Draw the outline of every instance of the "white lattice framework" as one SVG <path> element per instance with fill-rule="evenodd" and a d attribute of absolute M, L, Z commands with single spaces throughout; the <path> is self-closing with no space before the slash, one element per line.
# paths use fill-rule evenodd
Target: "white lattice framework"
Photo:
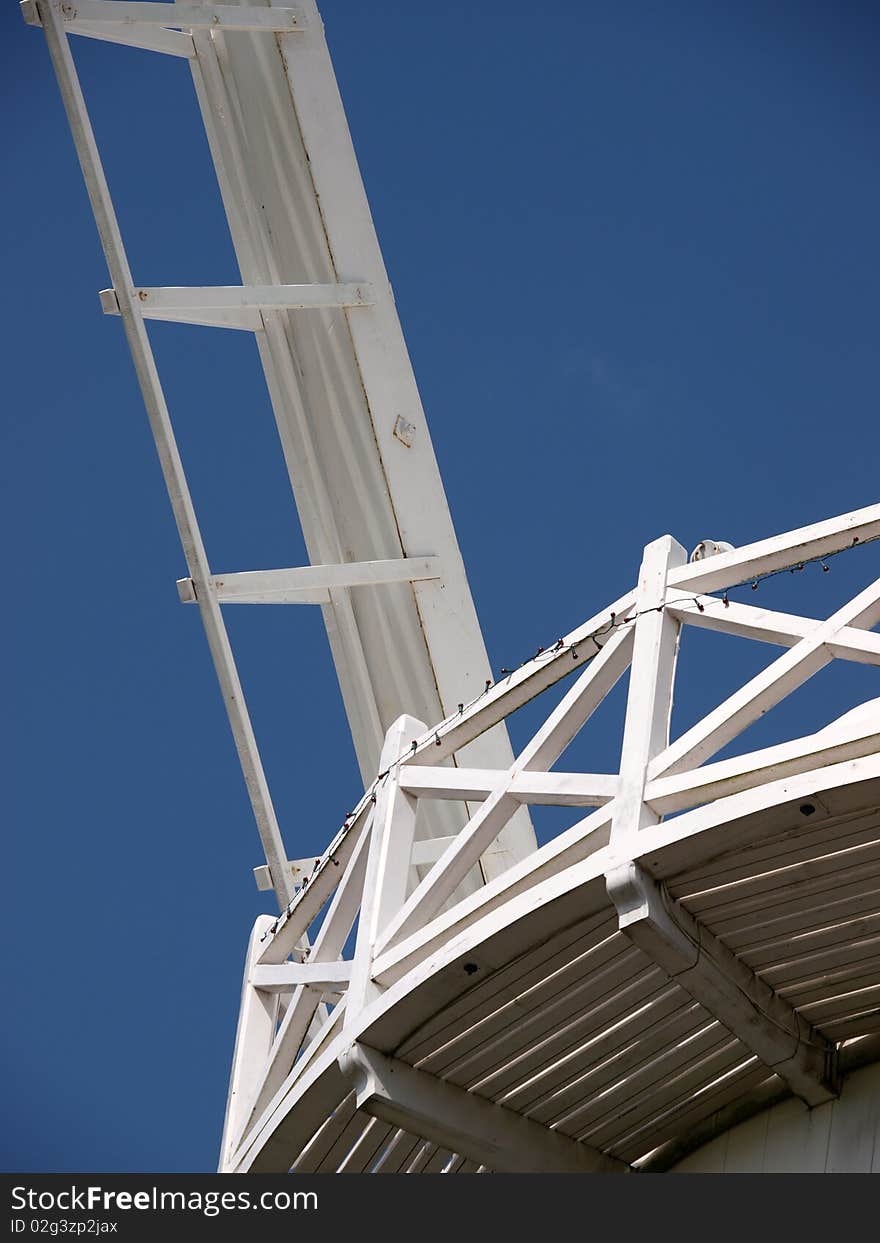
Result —
<path fill-rule="evenodd" d="M 620 1156 L 578 1140 L 561 1152 L 559 1133 L 519 1134 L 525 1119 L 508 1108 L 504 1136 L 480 1093 L 445 1102 L 437 1096 L 444 1081 L 369 1043 L 388 1007 L 400 1006 L 450 954 L 460 959 L 558 895 L 602 879 L 618 931 L 725 1031 L 748 1073 L 814 1105 L 830 1100 L 838 1089 L 840 1044 L 880 1028 L 873 1001 L 880 990 L 880 937 L 875 923 L 855 953 L 846 938 L 805 969 L 814 990 L 806 1007 L 776 990 L 704 922 L 672 897 L 665 878 L 739 851 L 746 876 L 761 814 L 781 808 L 821 831 L 797 865 L 804 919 L 810 923 L 810 869 L 825 866 L 837 887 L 854 885 L 856 908 L 877 897 L 873 872 L 840 876 L 828 790 L 865 789 L 869 808 L 880 776 L 880 711 L 877 704 L 818 733 L 713 763 L 715 753 L 834 659 L 880 665 L 880 580 L 872 583 L 825 621 L 730 601 L 732 586 L 874 539 L 880 534 L 880 507 L 875 506 L 689 565 L 681 546 L 667 536 L 646 547 L 637 587 L 447 720 L 432 728 L 406 715 L 390 729 L 377 778 L 282 916 L 258 920 L 249 950 L 224 1152 L 224 1169 L 249 1168 L 259 1157 L 284 1118 L 314 1086 L 310 1074 L 323 1057 L 341 1065 L 356 1085 L 355 1106 L 345 1115 L 353 1148 L 338 1158 L 380 1160 L 414 1134 L 441 1152 L 451 1168 L 457 1160 L 500 1169 L 609 1169 Z M 786 648 L 770 665 L 672 742 L 668 732 L 681 626 L 693 625 Z M 474 895 L 449 905 L 460 880 L 520 803 L 593 808 L 582 820 Z M 500 770 L 453 768 L 446 763 L 459 747 L 571 673 L 573 664 L 586 667 L 510 767 Z M 610 774 L 556 771 L 565 750 L 627 669 L 631 669 L 619 772 Z M 418 802 L 425 799 L 466 800 L 480 807 L 454 839 L 418 847 L 431 870 L 412 892 L 407 885 Z M 855 862 L 880 846 L 876 815 L 856 849 Z M 384 1124 L 380 1135 L 356 1134 L 356 1110 Z M 336 1003 L 321 1026 L 306 1040 L 321 997 Z M 301 953 L 301 938 L 325 910 L 312 949 Z M 844 919 L 831 924 L 838 940 L 859 931 Z M 751 867 L 756 878 L 774 874 L 766 854 Z M 340 956 L 357 919 L 357 940 L 350 960 Z M 825 1004 L 834 1021 L 816 1022 L 809 1011 Z M 656 1148 L 649 1133 L 630 1165 Z M 780 836 L 777 824 L 762 835 L 771 848 Z M 308 1143 L 296 1168 L 310 1168 Z"/>

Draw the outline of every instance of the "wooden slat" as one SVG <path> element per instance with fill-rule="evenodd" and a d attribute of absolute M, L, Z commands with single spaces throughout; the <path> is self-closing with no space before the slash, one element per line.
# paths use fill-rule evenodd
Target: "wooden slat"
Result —
<path fill-rule="evenodd" d="M 686 900 L 682 904 L 697 918 L 704 918 L 710 923 L 734 913 L 762 906 L 770 906 L 778 898 L 782 901 L 809 897 L 828 888 L 851 884 L 858 886 L 880 875 L 880 847 L 874 845 L 857 847 L 837 855 L 831 855 L 731 886 Z"/>
<path fill-rule="evenodd" d="M 841 1018 L 860 1014 L 880 1004 L 880 983 L 873 983 L 864 987 L 833 996 L 823 1000 L 805 1003 L 801 1009 L 810 1022 L 821 1028 L 825 1022 L 834 1022 Z"/>
<path fill-rule="evenodd" d="M 467 1086 L 482 1078 L 497 1061 L 504 1064 L 524 1046 L 533 1043 L 539 1035 L 564 1023 L 572 1014 L 585 1012 L 612 987 L 623 987 L 628 980 L 645 972 L 648 964 L 639 951 L 628 952 L 615 945 L 614 952 L 597 971 L 595 976 L 586 976 L 574 969 L 570 972 L 558 973 L 553 982 L 537 986 L 524 995 L 521 1003 L 509 1003 L 474 1028 L 462 1034 L 461 1039 L 444 1051 L 441 1074 L 462 1086 Z"/>
<path fill-rule="evenodd" d="M 517 1082 L 525 1082 L 555 1049 L 563 1049 L 576 1039 L 583 1039 L 613 1023 L 628 1007 L 641 1005 L 657 993 L 665 980 L 657 968 L 644 966 L 636 962 L 627 967 L 628 975 L 617 971 L 607 973 L 597 987 L 591 989 L 588 982 L 572 996 L 560 998 L 549 1015 L 540 1010 L 531 1014 L 526 1022 L 514 1024 L 488 1045 L 479 1050 L 447 1077 L 482 1094 L 489 1094 L 501 1071 L 512 1065 L 518 1073 Z M 534 1052 L 539 1046 L 541 1050 L 540 1059 Z M 513 1086 L 506 1077 L 500 1081 Z"/>
<path fill-rule="evenodd" d="M 832 1040 L 839 1042 L 863 1035 L 880 1031 L 880 1006 L 854 1015 L 823 1023 L 822 1030 Z"/>
<path fill-rule="evenodd" d="M 630 1164 L 676 1136 L 686 1134 L 690 1128 L 732 1102 L 745 1097 L 768 1079 L 767 1068 L 755 1059 L 740 1070 L 718 1082 L 706 1084 L 689 1100 L 682 1101 L 633 1131 L 616 1139 L 608 1151 L 620 1159 Z"/>
<path fill-rule="evenodd" d="M 436 1145 L 423 1141 L 422 1145 L 415 1156 L 406 1169 L 406 1173 L 422 1173 L 425 1167 L 437 1151 Z"/>
<path fill-rule="evenodd" d="M 614 1049 L 625 1039 L 621 1033 L 623 1025 L 629 1023 L 632 1015 L 641 1014 L 664 1000 L 670 992 L 668 981 L 661 971 L 637 974 L 629 985 L 607 990 L 597 1003 L 583 1009 L 576 1007 L 568 1021 L 555 1027 L 540 1040 L 524 1046 L 518 1055 L 500 1063 L 472 1085 L 473 1089 L 498 1100 L 532 1083 L 538 1075 L 570 1057 L 583 1060 L 583 1070 L 607 1060 L 609 1048 Z M 682 1000 L 676 987 L 671 1004 Z M 559 1072 L 564 1076 L 564 1066 Z"/>
<path fill-rule="evenodd" d="M 512 1000 L 535 983 L 548 976 L 616 932 L 616 922 L 604 912 L 581 924 L 567 928 L 533 950 L 520 956 L 465 993 L 457 1000 L 423 1024 L 396 1050 L 396 1056 L 414 1065 L 429 1054 L 443 1047 L 456 1032 L 465 1027 L 471 1027 L 506 1002 Z"/>
<path fill-rule="evenodd" d="M 753 1089 L 737 1097 L 708 1115 L 694 1120 L 692 1125 L 658 1146 L 651 1146 L 633 1161 L 634 1170 L 657 1173 L 673 1170 L 678 1163 L 727 1131 L 784 1101 L 797 1104 L 780 1078 L 764 1070 L 765 1078 Z"/>
<path fill-rule="evenodd" d="M 765 942 L 768 938 L 791 936 L 818 927 L 827 927 L 867 912 L 872 913 L 880 909 L 880 888 L 869 882 L 868 887 L 860 888 L 851 884 L 837 885 L 832 883 L 823 890 L 814 892 L 812 901 L 807 907 L 799 894 L 790 902 L 776 905 L 768 909 L 766 905 L 730 916 L 724 919 L 712 918 L 712 930 L 739 953 L 739 948 Z"/>
<path fill-rule="evenodd" d="M 878 894 L 875 908 L 867 914 L 843 921 L 827 923 L 828 916 L 819 915 L 818 926 L 795 935 L 777 933 L 771 937 L 748 946 L 737 955 L 754 970 L 760 970 L 774 964 L 790 961 L 800 961 L 807 955 L 820 952 L 835 946 L 844 946 L 875 934 L 880 935 L 880 894 Z"/>
<path fill-rule="evenodd" d="M 813 827 L 807 819 L 800 828 L 750 848 L 737 850 L 714 859 L 701 868 L 697 868 L 672 878 L 666 885 L 675 898 L 681 898 L 707 891 L 750 875 L 757 875 L 810 858 L 880 840 L 880 821 L 874 812 L 868 822 L 863 815 L 848 818 L 846 823 L 823 821 Z"/>
<path fill-rule="evenodd" d="M 655 1067 L 663 1066 L 663 1074 L 668 1073 L 679 1057 L 690 1058 L 698 1047 L 691 1042 L 697 1040 L 701 1048 L 707 1048 L 720 1041 L 729 1039 L 729 1034 L 698 1006 L 677 1012 L 666 1024 L 659 1024 L 656 1031 L 643 1041 L 637 1036 L 593 1068 L 530 1109 L 528 1114 L 553 1126 L 586 1106 L 595 1109 L 595 1118 L 627 1100 L 635 1093 L 645 1094 L 656 1076 Z"/>
<path fill-rule="evenodd" d="M 550 1006 L 560 994 L 566 994 L 580 982 L 582 989 L 585 975 L 590 971 L 598 970 L 630 951 L 629 943 L 615 931 L 613 935 L 590 947 L 550 973 L 535 972 L 511 998 L 504 1000 L 494 998 L 481 1006 L 479 1016 L 465 1015 L 453 1035 L 428 1056 L 418 1060 L 414 1065 L 435 1074 L 443 1074 L 471 1051 L 508 1027 L 511 1022 L 522 1020 L 524 1015 L 540 1006 Z"/>
<path fill-rule="evenodd" d="M 766 968 L 760 973 L 762 978 L 776 990 L 789 990 L 807 986 L 812 981 L 823 979 L 831 980 L 841 973 L 862 972 L 873 967 L 880 968 L 880 935 L 873 937 L 856 939 L 805 955 L 791 958 Z"/>
<path fill-rule="evenodd" d="M 406 1169 L 423 1145 L 425 1140 L 414 1136 L 403 1130 L 397 1130 L 391 1140 L 386 1150 L 374 1167 L 374 1173 L 398 1173 Z"/>
<path fill-rule="evenodd" d="M 398 1129 L 373 1117 L 354 1147 L 338 1168 L 340 1173 L 360 1173 L 369 1172 L 381 1151 Z"/>
<path fill-rule="evenodd" d="M 663 988 L 645 1005 L 628 1011 L 623 1018 L 586 1040 L 578 1039 L 535 1075 L 494 1098 L 498 1103 L 526 1114 L 535 1120 L 546 1123 L 565 1113 L 567 1108 L 586 1093 L 592 1091 L 603 1075 L 621 1072 L 648 1058 L 671 1041 L 686 1037 L 704 1013 L 696 1003 L 682 1005 L 681 991 L 675 986 Z"/>
<path fill-rule="evenodd" d="M 611 1082 L 604 1091 L 591 1098 L 577 1118 L 578 1129 L 588 1127 L 596 1136 L 596 1143 L 606 1147 L 612 1135 L 619 1135 L 622 1128 L 647 1117 L 663 1105 L 687 1098 L 696 1086 L 742 1060 L 749 1053 L 720 1023 L 714 1022 L 705 1025 L 679 1046 L 667 1049 L 631 1073 Z"/>
<path fill-rule="evenodd" d="M 357 1110 L 331 1146 L 315 1172 L 337 1172 L 339 1168 L 372 1120 L 366 1115 Z"/>
<path fill-rule="evenodd" d="M 653 1063 L 643 1067 L 644 1091 L 638 1091 L 640 1078 L 639 1074 L 627 1076 L 609 1092 L 607 1101 L 604 1094 L 596 1100 L 590 1099 L 560 1120 L 557 1128 L 604 1149 L 623 1133 L 678 1102 L 687 1099 L 705 1084 L 715 1080 L 747 1057 L 749 1052 L 720 1024 L 704 1026 L 696 1039 L 698 1046 L 694 1057 L 685 1059 L 664 1078 Z"/>
<path fill-rule="evenodd" d="M 439 1148 L 425 1165 L 422 1172 L 425 1173 L 442 1173 L 454 1155 L 449 1152 Z"/>
<path fill-rule="evenodd" d="M 689 999 L 660 974 L 654 981 L 654 989 L 638 1004 L 634 1004 L 631 990 L 624 992 L 620 1008 L 613 1004 L 575 1012 L 573 1018 L 540 1040 L 526 1047 L 523 1052 L 473 1085 L 476 1090 L 498 1102 L 522 1112 L 534 1101 L 553 1092 L 555 1085 L 569 1082 L 619 1055 L 629 1042 L 638 1043 L 651 1026 L 682 1007 Z"/>
<path fill-rule="evenodd" d="M 854 865 L 880 863 L 880 841 L 875 835 L 867 840 L 860 840 L 853 844 L 831 844 L 820 854 L 809 853 L 806 857 L 789 862 L 783 861 L 779 866 L 754 873 L 746 870 L 745 874 L 730 881 L 683 896 L 681 900 L 695 916 L 701 911 L 714 907 L 743 893 L 769 893 L 781 888 L 787 888 L 791 882 L 811 879 L 828 875 Z"/>
<path fill-rule="evenodd" d="M 328 1119 L 323 1124 L 297 1159 L 293 1163 L 292 1168 L 295 1173 L 313 1173 L 317 1171 L 327 1154 L 348 1126 L 355 1113 L 355 1094 L 351 1092 Z"/>
<path fill-rule="evenodd" d="M 780 987 L 777 991 L 801 1012 L 814 1003 L 851 995 L 851 994 L 880 984 L 880 959 L 875 957 L 872 961 L 862 964 L 847 965 L 838 971 L 791 986 Z"/>

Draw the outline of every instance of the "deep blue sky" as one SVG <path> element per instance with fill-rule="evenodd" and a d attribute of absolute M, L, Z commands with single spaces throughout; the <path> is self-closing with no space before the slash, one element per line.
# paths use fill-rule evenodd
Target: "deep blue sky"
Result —
<path fill-rule="evenodd" d="M 477 604 L 495 668 L 516 663 L 614 597 L 634 580 L 643 543 L 669 530 L 690 548 L 705 535 L 739 543 L 877 501 L 879 16 L 869 3 L 505 3 L 423 4 L 326 0 L 321 11 Z M 197 614 L 178 605 L 174 581 L 185 569 L 120 325 L 102 317 L 95 292 L 109 283 L 44 43 L 9 0 L 0 9 L 4 388 L 3 416 L 5 875 L 6 1112 L 0 1167 L 8 1170 L 189 1171 L 215 1168 L 248 927 L 267 903 L 250 878 L 260 850 Z M 75 47 L 136 278 L 145 284 L 224 284 L 239 280 L 185 63 L 79 39 Z M 301 543 L 252 341 L 246 335 L 161 325 L 153 337 L 213 563 L 218 570 L 301 564 Z M 234 610 L 230 625 L 291 856 L 321 850 L 358 792 L 355 767 L 317 610 Z M 771 655 L 769 648 L 687 634 L 675 725 L 683 725 Z M 761 599 L 824 613 L 880 571 L 872 549 L 761 588 Z M 749 740 L 810 728 L 880 690 L 874 670 L 836 668 Z M 619 705 L 611 704 L 567 765 L 614 766 Z"/>

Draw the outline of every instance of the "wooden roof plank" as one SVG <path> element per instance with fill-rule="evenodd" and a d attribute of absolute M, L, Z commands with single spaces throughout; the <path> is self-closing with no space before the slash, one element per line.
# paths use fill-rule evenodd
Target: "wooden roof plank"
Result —
<path fill-rule="evenodd" d="M 385 1151 L 373 1168 L 373 1173 L 398 1173 L 404 1171 L 414 1158 L 416 1154 L 424 1145 L 424 1141 L 419 1137 L 415 1137 L 404 1130 L 398 1129 L 395 1133 Z"/>
<path fill-rule="evenodd" d="M 680 900 L 748 877 L 761 875 L 814 858 L 818 858 L 844 850 L 880 841 L 880 822 L 872 815 L 870 822 L 858 821 L 845 825 L 823 824 L 811 832 L 790 833 L 754 851 L 737 851 L 713 861 L 712 865 L 687 872 L 667 883 L 669 890 Z"/>
<path fill-rule="evenodd" d="M 657 986 L 656 969 L 642 961 L 640 957 L 617 960 L 601 973 L 601 978 L 584 980 L 557 996 L 552 1002 L 537 1005 L 529 1011 L 508 1014 L 506 1022 L 464 1056 L 450 1063 L 443 1072 L 444 1077 L 463 1086 L 471 1086 L 483 1080 L 495 1067 L 507 1065 L 523 1049 L 529 1050 L 543 1035 L 566 1031 L 572 1021 L 601 1026 L 605 1020 L 604 1011 L 613 1005 L 616 998 L 623 998 L 624 1005 L 635 997 L 653 992 Z"/>
<path fill-rule="evenodd" d="M 339 1167 L 339 1173 L 360 1173 L 369 1172 L 374 1163 L 378 1154 L 398 1129 L 373 1118 L 362 1133 L 359 1139 Z"/>
<path fill-rule="evenodd" d="M 773 904 L 722 918 L 712 917 L 710 923 L 714 932 L 739 954 L 754 944 L 763 944 L 770 938 L 792 936 L 816 928 L 827 929 L 852 917 L 880 910 L 880 889 L 875 882 L 861 888 L 850 883 L 839 886 L 832 883 L 823 891 L 816 892 L 811 903 L 805 904 L 799 895 L 790 903 Z"/>
<path fill-rule="evenodd" d="M 296 1173 L 314 1173 L 319 1169 L 327 1154 L 351 1122 L 356 1109 L 354 1092 L 349 1092 L 345 1099 L 339 1106 L 326 1120 L 315 1133 L 310 1143 L 293 1163 L 292 1168 Z"/>
<path fill-rule="evenodd" d="M 538 981 L 477 1021 L 461 1028 L 456 1036 L 427 1057 L 417 1060 L 418 1068 L 441 1074 L 462 1063 L 473 1050 L 484 1047 L 498 1035 L 507 1031 L 514 1015 L 525 1025 L 533 1021 L 536 1013 L 553 1015 L 574 996 L 580 997 L 598 989 L 610 971 L 613 975 L 639 963 L 625 939 L 615 935 L 558 970 L 551 976 Z"/>
<path fill-rule="evenodd" d="M 750 1062 L 741 1069 L 722 1078 L 704 1085 L 698 1093 L 678 1103 L 629 1132 L 615 1139 L 609 1150 L 614 1155 L 630 1164 L 676 1136 L 686 1133 L 689 1128 L 757 1088 L 767 1079 L 767 1068 L 758 1062 Z"/>
<path fill-rule="evenodd" d="M 685 900 L 682 904 L 695 916 L 699 915 L 706 922 L 715 922 L 739 913 L 776 908 L 786 903 L 795 904 L 801 901 L 809 910 L 816 895 L 846 886 L 855 890 L 875 887 L 880 871 L 880 859 L 852 861 L 850 854 L 848 867 L 839 858 L 816 861 L 809 874 L 797 877 L 781 873 L 772 884 L 767 878 L 761 878 L 750 886 L 739 886 L 736 896 L 731 896 L 730 891 L 721 891 L 700 901 Z"/>
<path fill-rule="evenodd" d="M 545 1124 L 562 1116 L 570 1104 L 587 1092 L 596 1093 L 617 1075 L 621 1075 L 648 1061 L 659 1052 L 687 1037 L 706 1016 L 702 1008 L 687 998 L 688 1004 L 682 1005 L 681 991 L 673 987 L 659 994 L 648 1006 L 636 1010 L 621 1022 L 585 1043 L 579 1042 L 544 1070 L 497 1098 L 500 1103 L 519 1110 Z"/>
<path fill-rule="evenodd" d="M 852 918 L 817 926 L 797 933 L 778 934 L 738 949 L 733 938 L 726 937 L 725 942 L 753 969 L 759 970 L 769 964 L 787 960 L 792 961 L 798 960 L 803 956 L 849 943 L 880 932 L 880 893 L 878 893 L 876 909 Z"/>
<path fill-rule="evenodd" d="M 495 1011 L 499 1006 L 511 1001 L 543 978 L 554 973 L 616 931 L 616 922 L 606 911 L 577 926 L 569 927 L 492 974 L 419 1027 L 396 1051 L 395 1055 L 412 1064 L 443 1046 L 454 1031 L 465 1025 L 472 1026 Z"/>
<path fill-rule="evenodd" d="M 632 1163 L 669 1141 L 685 1136 L 695 1127 L 720 1113 L 728 1106 L 745 1100 L 775 1078 L 767 1075 L 767 1068 L 760 1064 L 752 1064 L 716 1083 L 707 1085 L 691 1100 L 683 1101 L 657 1118 L 615 1141 L 610 1150 L 615 1156 Z"/>
<path fill-rule="evenodd" d="M 723 1028 L 704 1029 L 700 1053 L 694 1060 L 686 1059 L 677 1072 L 659 1080 L 656 1086 L 643 1092 L 636 1091 L 624 1097 L 618 1108 L 606 1104 L 604 1098 L 586 1100 L 557 1123 L 557 1128 L 581 1140 L 610 1148 L 616 1138 L 683 1100 L 688 1099 L 708 1083 L 712 1083 L 749 1057 L 749 1052 Z"/>

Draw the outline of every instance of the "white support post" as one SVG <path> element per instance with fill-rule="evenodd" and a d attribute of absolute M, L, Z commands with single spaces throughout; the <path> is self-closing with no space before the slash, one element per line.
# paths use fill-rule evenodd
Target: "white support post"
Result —
<path fill-rule="evenodd" d="M 636 848 L 636 835 L 643 826 L 658 823 L 659 817 L 645 801 L 648 762 L 668 744 L 675 670 L 681 623 L 664 609 L 669 571 L 687 562 L 686 550 L 670 536 L 665 536 L 645 546 L 634 608 L 635 614 L 633 652 L 621 755 L 619 792 L 614 807 L 611 835 L 611 846 L 627 859 Z"/>
<path fill-rule="evenodd" d="M 387 771 L 387 775 L 377 792 L 372 836 L 360 914 L 352 974 L 347 997 L 345 1026 L 353 1026 L 362 1010 L 382 990 L 372 981 L 372 963 L 378 940 L 391 917 L 404 903 L 414 835 L 417 800 L 401 789 L 398 777 L 398 762 L 426 729 L 425 724 L 403 713 L 387 732 L 380 760 L 380 771 Z"/>
<path fill-rule="evenodd" d="M 224 1124 L 219 1172 L 224 1172 L 233 1154 L 244 1117 L 244 1111 L 255 1092 L 274 1038 L 278 1012 L 278 996 L 254 988 L 251 982 L 251 972 L 259 954 L 262 936 L 273 921 L 271 916 L 262 915 L 257 918 L 250 937 L 246 956 L 239 1014 Z"/>

